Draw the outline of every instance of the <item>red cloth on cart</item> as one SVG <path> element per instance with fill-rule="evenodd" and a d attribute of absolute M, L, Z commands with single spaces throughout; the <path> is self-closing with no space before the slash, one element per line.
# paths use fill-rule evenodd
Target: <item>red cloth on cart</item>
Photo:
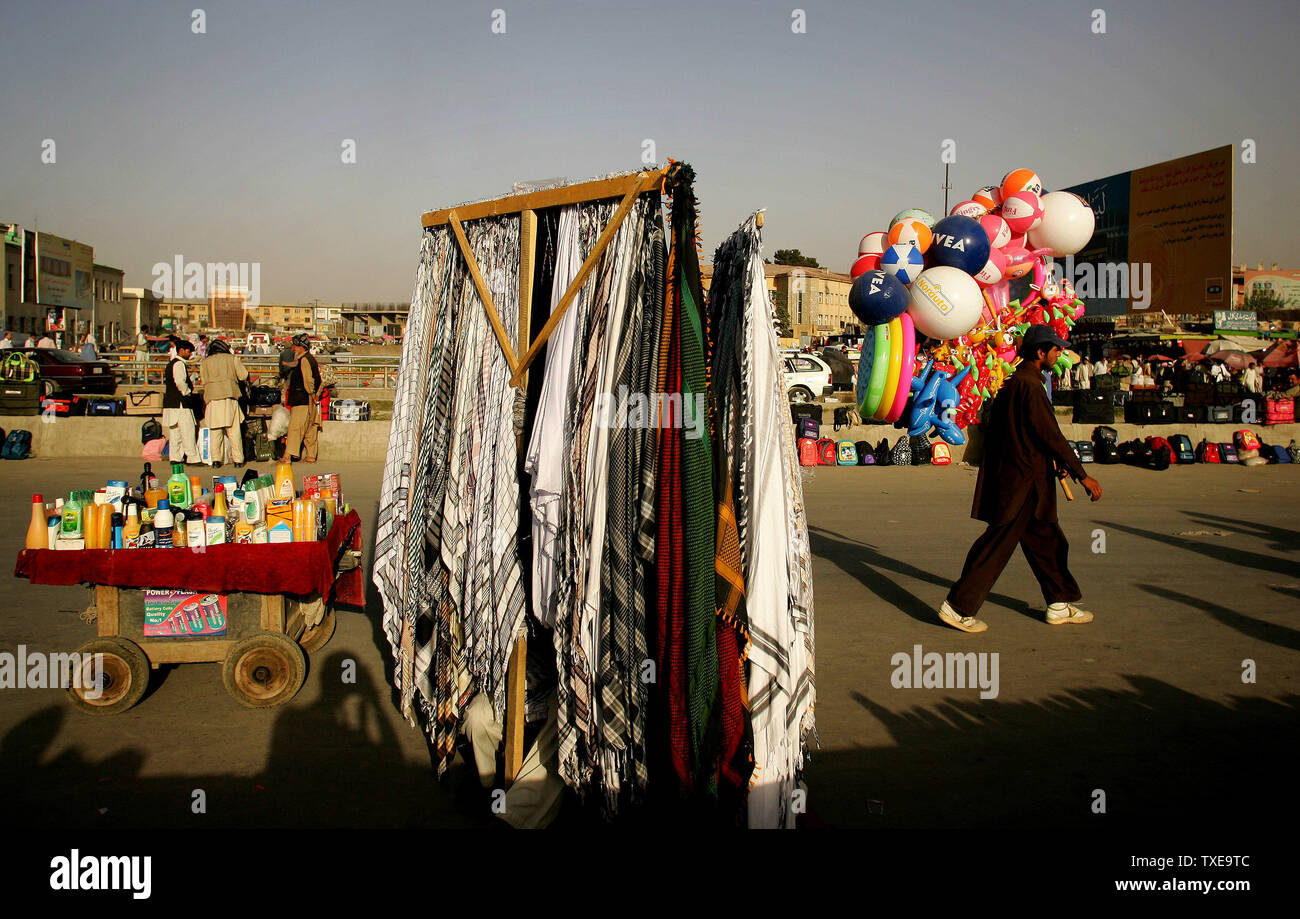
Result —
<path fill-rule="evenodd" d="M 238 592 L 305 595 L 317 593 L 328 601 L 364 607 L 365 588 L 361 565 L 335 578 L 336 561 L 345 549 L 361 549 L 360 517 L 355 510 L 336 519 L 325 541 L 282 544 L 248 545 L 227 544 L 208 547 L 202 552 L 184 548 L 137 550 L 22 550 L 13 573 L 36 584 L 59 585 L 89 584 L 130 588 L 182 589 L 220 593 Z"/>

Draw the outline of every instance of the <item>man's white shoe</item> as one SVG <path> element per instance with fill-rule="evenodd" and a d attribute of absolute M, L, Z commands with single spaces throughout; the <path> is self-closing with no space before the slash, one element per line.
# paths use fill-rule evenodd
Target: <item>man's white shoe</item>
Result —
<path fill-rule="evenodd" d="M 1074 624 L 1083 624 L 1091 622 L 1094 618 L 1092 613 L 1078 608 L 1068 603 L 1060 602 L 1051 604 L 1047 607 L 1046 618 L 1047 623 L 1051 625 Z"/>
<path fill-rule="evenodd" d="M 939 612 L 939 617 L 942 621 L 959 630 L 970 633 L 977 633 L 985 631 L 988 627 L 986 623 L 973 617 L 963 617 L 944 600 Z"/>

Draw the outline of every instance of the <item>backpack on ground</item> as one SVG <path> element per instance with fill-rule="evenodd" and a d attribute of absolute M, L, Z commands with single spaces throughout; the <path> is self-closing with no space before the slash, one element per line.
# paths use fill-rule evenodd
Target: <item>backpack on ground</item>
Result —
<path fill-rule="evenodd" d="M 3 445 L 0 449 L 0 458 L 8 460 L 20 460 L 28 458 L 31 454 L 32 433 L 27 430 L 17 429 L 8 433 L 4 440 Z"/>
<path fill-rule="evenodd" d="M 1295 439 L 1292 439 L 1288 445 L 1287 450 L 1293 462 L 1300 462 L 1300 446 L 1298 446 Z"/>
<path fill-rule="evenodd" d="M 938 441 L 933 444 L 931 461 L 933 465 L 940 466 L 947 466 L 951 464 L 951 450 L 948 444 L 942 441 Z"/>
<path fill-rule="evenodd" d="M 893 465 L 890 445 L 887 438 L 882 438 L 873 451 L 876 465 L 885 466 Z"/>
<path fill-rule="evenodd" d="M 836 444 L 837 458 L 837 465 L 848 466 L 856 466 L 858 463 L 857 451 L 854 442 L 847 440 L 841 440 Z"/>
<path fill-rule="evenodd" d="M 1219 453 L 1222 462 L 1226 464 L 1240 464 L 1240 458 L 1234 445 L 1231 442 L 1219 444 Z"/>
<path fill-rule="evenodd" d="M 1174 460 L 1181 465 L 1195 462 L 1195 452 L 1189 437 L 1184 434 L 1176 434 L 1169 437 L 1169 442 L 1174 452 Z"/>
<path fill-rule="evenodd" d="M 1094 444 L 1090 441 L 1082 440 L 1074 443 L 1076 454 L 1082 463 L 1091 463 L 1095 462 Z"/>
<path fill-rule="evenodd" d="M 813 466 L 818 465 L 818 450 L 817 441 L 810 438 L 800 438 L 798 441 L 799 461 L 801 466 Z"/>
<path fill-rule="evenodd" d="M 1106 426 L 1098 426 L 1093 429 L 1091 440 L 1096 444 L 1103 441 L 1113 444 L 1118 444 L 1118 431 L 1114 427 Z"/>
<path fill-rule="evenodd" d="M 1273 452 L 1274 456 L 1274 462 L 1281 463 L 1289 463 L 1293 462 L 1293 458 L 1287 448 L 1280 445 L 1274 445 L 1270 448 Z"/>
<path fill-rule="evenodd" d="M 1244 459 L 1249 458 L 1246 454 L 1258 455 L 1261 445 L 1258 435 L 1251 429 L 1240 429 L 1234 433 L 1234 442 L 1240 458 Z"/>
<path fill-rule="evenodd" d="M 1204 439 L 1196 446 L 1195 457 L 1197 462 L 1202 463 L 1218 464 L 1222 462 L 1218 444 L 1209 442 Z"/>
<path fill-rule="evenodd" d="M 1152 436 L 1145 439 L 1151 453 L 1147 463 L 1152 468 L 1158 470 L 1167 470 L 1174 460 L 1174 452 L 1172 447 L 1166 439 L 1161 437 Z"/>
<path fill-rule="evenodd" d="M 930 464 L 932 460 L 932 444 L 928 437 L 921 435 L 909 436 L 909 445 L 912 457 L 912 465 L 921 465 Z"/>
<path fill-rule="evenodd" d="M 871 465 L 875 465 L 875 460 L 870 443 L 867 441 L 860 441 L 855 444 L 858 457 L 858 464 L 862 466 Z"/>
<path fill-rule="evenodd" d="M 159 421 L 155 418 L 150 418 L 143 423 L 141 429 L 141 434 L 142 444 L 147 444 L 152 440 L 163 437 L 163 429 Z"/>
<path fill-rule="evenodd" d="M 893 465 L 902 466 L 910 466 L 912 463 L 912 454 L 909 436 L 905 434 L 900 436 L 890 453 L 891 461 Z"/>
<path fill-rule="evenodd" d="M 797 436 L 800 438 L 810 438 L 815 440 L 820 438 L 820 426 L 817 420 L 810 417 L 801 417 L 798 422 L 798 431 Z"/>
<path fill-rule="evenodd" d="M 837 454 L 835 441 L 828 438 L 822 438 L 817 441 L 818 456 L 820 465 L 837 465 Z"/>

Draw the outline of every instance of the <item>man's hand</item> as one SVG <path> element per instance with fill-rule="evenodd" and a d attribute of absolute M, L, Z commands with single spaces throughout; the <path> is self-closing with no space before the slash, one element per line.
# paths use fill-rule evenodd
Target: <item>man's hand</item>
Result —
<path fill-rule="evenodd" d="M 1092 503 L 1100 500 L 1102 493 L 1102 489 L 1098 481 L 1090 477 L 1085 477 L 1080 483 L 1090 496 Z"/>

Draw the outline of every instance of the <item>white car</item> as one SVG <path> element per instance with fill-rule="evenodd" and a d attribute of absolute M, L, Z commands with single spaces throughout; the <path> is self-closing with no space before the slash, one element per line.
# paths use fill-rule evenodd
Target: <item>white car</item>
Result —
<path fill-rule="evenodd" d="M 804 403 L 812 401 L 823 392 L 825 388 L 832 385 L 832 373 L 828 364 L 816 355 L 796 352 L 783 354 L 784 378 L 790 403 Z"/>

